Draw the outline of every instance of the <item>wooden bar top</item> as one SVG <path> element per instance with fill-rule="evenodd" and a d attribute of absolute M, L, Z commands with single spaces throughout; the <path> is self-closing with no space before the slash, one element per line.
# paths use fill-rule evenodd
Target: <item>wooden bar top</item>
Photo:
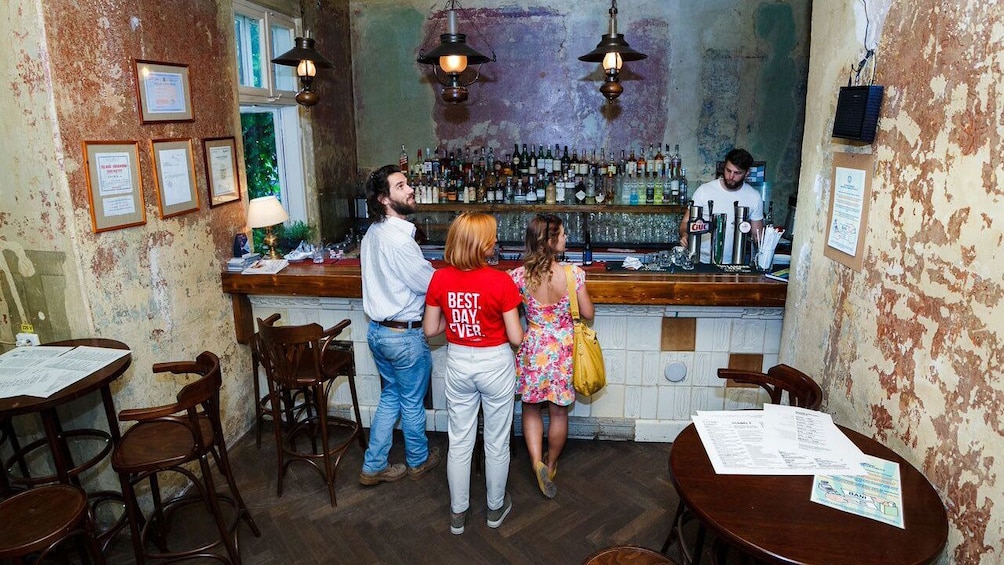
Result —
<path fill-rule="evenodd" d="M 593 302 L 599 304 L 764 307 L 785 307 L 787 283 L 769 279 L 759 274 L 703 274 L 620 271 L 608 272 L 602 262 L 586 268 L 588 289 Z M 254 322 L 248 295 L 308 296 L 362 298 L 361 277 L 358 259 L 344 259 L 317 265 L 308 261 L 292 263 L 276 275 L 245 275 L 229 272 L 222 273 L 222 290 L 232 295 L 237 336 L 240 343 L 248 343 L 253 335 Z M 503 261 L 497 268 L 513 269 L 522 263 L 514 261 Z M 432 261 L 438 267 L 445 264 L 441 261 Z"/>

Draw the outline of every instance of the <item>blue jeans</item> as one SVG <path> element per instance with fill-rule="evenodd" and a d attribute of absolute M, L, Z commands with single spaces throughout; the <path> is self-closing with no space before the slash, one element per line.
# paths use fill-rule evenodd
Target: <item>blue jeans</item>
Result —
<path fill-rule="evenodd" d="M 430 351 L 421 328 L 403 330 L 384 327 L 375 322 L 371 322 L 368 329 L 367 339 L 375 363 L 381 377 L 382 389 L 378 405 L 371 421 L 369 445 L 365 455 L 362 472 L 370 474 L 377 473 L 388 467 L 388 455 L 392 445 L 394 427 L 399 417 L 404 437 L 406 461 L 409 467 L 417 467 L 425 463 L 428 457 L 428 440 L 426 434 L 426 415 L 423 401 L 429 387 L 432 362 Z"/>

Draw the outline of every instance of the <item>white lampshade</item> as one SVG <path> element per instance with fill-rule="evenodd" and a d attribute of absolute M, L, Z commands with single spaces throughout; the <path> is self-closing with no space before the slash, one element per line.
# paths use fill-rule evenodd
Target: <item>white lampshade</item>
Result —
<path fill-rule="evenodd" d="M 288 218 L 288 214 L 282 206 L 277 197 L 272 195 L 252 199 L 249 204 L 247 222 L 249 228 L 259 228 L 271 226 L 285 222 Z"/>

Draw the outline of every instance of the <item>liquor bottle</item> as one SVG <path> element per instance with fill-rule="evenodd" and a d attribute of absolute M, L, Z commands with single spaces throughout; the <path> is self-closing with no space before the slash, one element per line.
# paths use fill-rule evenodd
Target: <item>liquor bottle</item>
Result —
<path fill-rule="evenodd" d="M 639 149 L 639 153 L 636 164 L 636 176 L 640 178 L 643 173 L 647 172 L 647 163 L 644 152 L 644 148 Z"/>
<path fill-rule="evenodd" d="M 407 152 L 404 144 L 401 144 L 401 152 L 399 158 L 399 166 L 402 172 L 403 172 L 407 175 L 409 171 L 409 160 Z"/>
<path fill-rule="evenodd" d="M 430 153 L 430 158 L 432 158 L 431 165 L 431 174 L 434 179 L 438 179 L 442 177 L 442 172 L 440 150 L 438 146 L 435 151 L 434 159 Z"/>
<path fill-rule="evenodd" d="M 681 168 L 679 178 L 679 195 L 681 203 L 687 200 L 688 196 L 688 190 L 686 172 L 686 168 Z"/>
<path fill-rule="evenodd" d="M 426 177 L 431 179 L 433 175 L 432 154 L 428 146 L 427 145 L 424 155 L 425 159 L 423 163 L 423 172 Z"/>
<path fill-rule="evenodd" d="M 645 186 L 645 204 L 654 204 L 655 186 L 655 172 L 646 172 L 643 177 Z"/>
<path fill-rule="evenodd" d="M 538 202 L 544 202 L 546 199 L 546 177 L 543 175 L 539 175 L 534 185 Z"/>
<path fill-rule="evenodd" d="M 477 159 L 476 170 L 483 172 L 486 170 L 487 163 L 486 162 L 486 154 L 483 146 L 479 151 L 476 150 Z"/>
<path fill-rule="evenodd" d="M 661 150 L 661 144 L 656 144 L 656 152 L 654 158 L 653 172 L 655 172 L 657 176 L 661 177 L 663 174 L 665 159 L 663 154 Z"/>
<path fill-rule="evenodd" d="M 501 174 L 506 177 L 511 178 L 513 175 L 513 165 L 510 153 L 505 153 L 501 168 Z"/>
<path fill-rule="evenodd" d="M 527 150 L 527 145 L 524 143 L 522 146 L 522 151 L 520 155 L 520 159 L 519 174 L 522 176 L 527 176 L 529 173 L 530 158 L 529 154 Z"/>
<path fill-rule="evenodd" d="M 674 153 L 670 159 L 670 163 L 673 170 L 674 176 L 678 177 L 682 175 L 681 171 L 682 167 L 682 162 L 681 158 L 679 154 L 679 146 L 677 143 L 675 146 Z"/>
<path fill-rule="evenodd" d="M 587 266 L 592 265 L 593 261 L 593 255 L 592 250 L 590 233 L 587 228 L 584 234 L 584 241 L 582 259 L 582 265 Z"/>
<path fill-rule="evenodd" d="M 538 166 L 539 160 L 537 154 L 533 153 L 532 146 L 529 154 L 528 171 L 529 176 L 536 176 L 538 173 Z"/>
<path fill-rule="evenodd" d="M 580 155 L 578 170 L 578 174 L 581 176 L 585 176 L 589 174 L 589 169 L 591 162 L 587 155 L 587 151 L 584 147 Z"/>
<path fill-rule="evenodd" d="M 486 168 L 491 174 L 498 175 L 501 168 L 498 164 L 495 159 L 493 148 L 489 147 L 487 151 L 486 162 Z"/>
<path fill-rule="evenodd" d="M 520 174 L 521 163 L 520 162 L 521 158 L 518 144 L 514 144 L 514 151 L 512 157 L 511 175 Z"/>
<path fill-rule="evenodd" d="M 556 162 L 555 156 L 558 151 L 558 145 L 556 144 L 554 153 L 552 153 L 550 147 L 548 147 L 545 157 L 546 172 L 552 174 L 560 170 L 560 162 L 557 167 L 555 166 Z"/>
<path fill-rule="evenodd" d="M 546 173 L 546 165 L 545 160 L 546 158 L 543 150 L 543 146 L 539 144 L 537 149 L 536 160 L 538 174 L 542 175 Z"/>
<path fill-rule="evenodd" d="M 630 151 L 630 155 L 626 165 L 626 173 L 628 176 L 633 178 L 637 173 L 637 161 L 633 147 Z"/>
<path fill-rule="evenodd" d="M 415 165 L 412 166 L 412 174 L 417 180 L 421 181 L 422 179 L 423 173 L 425 173 L 425 164 L 422 160 L 422 148 L 419 148 L 419 150 L 415 157 Z"/>
<path fill-rule="evenodd" d="M 654 176 L 654 197 L 653 204 L 660 205 L 664 203 L 665 199 L 664 195 L 666 191 L 665 188 L 665 171 L 660 165 L 653 174 Z"/>
<path fill-rule="evenodd" d="M 561 166 L 561 173 L 567 173 L 570 167 L 571 160 L 568 153 L 568 146 L 565 144 L 563 154 L 560 160 Z"/>

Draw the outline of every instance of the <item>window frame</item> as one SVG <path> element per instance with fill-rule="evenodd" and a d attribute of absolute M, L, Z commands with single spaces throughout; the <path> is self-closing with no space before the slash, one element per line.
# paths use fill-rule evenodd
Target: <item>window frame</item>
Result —
<path fill-rule="evenodd" d="M 267 63 L 267 70 L 262 75 L 263 87 L 246 86 L 241 84 L 241 79 L 244 75 L 245 69 L 237 69 L 239 99 L 242 105 L 262 104 L 295 106 L 296 90 L 281 90 L 276 88 L 276 65 L 270 61 L 280 54 L 273 52 L 272 31 L 273 26 L 283 27 L 290 30 L 293 37 L 299 37 L 301 33 L 302 19 L 284 14 L 243 0 L 233 0 L 233 9 L 234 17 L 241 16 L 259 21 L 261 35 L 259 39 L 262 47 L 262 61 Z M 240 41 L 243 52 L 250 53 L 250 45 L 246 36 L 235 37 L 235 44 Z M 250 56 L 246 61 L 250 64 Z"/>

